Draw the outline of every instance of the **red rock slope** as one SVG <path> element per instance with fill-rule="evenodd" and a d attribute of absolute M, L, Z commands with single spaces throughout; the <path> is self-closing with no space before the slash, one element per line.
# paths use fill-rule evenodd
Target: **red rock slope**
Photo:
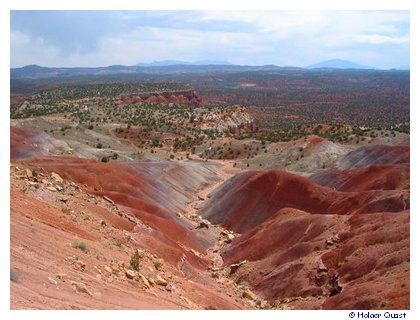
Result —
<path fill-rule="evenodd" d="M 155 230 L 140 220 L 131 215 L 130 211 L 121 206 L 117 206 L 100 196 L 94 196 L 86 193 L 73 182 L 59 179 L 56 174 L 50 174 L 43 170 L 32 171 L 15 164 L 11 168 L 11 198 L 10 299 L 12 309 L 223 309 L 235 309 L 243 307 L 222 291 L 221 287 L 211 279 L 210 275 L 200 271 L 200 265 L 206 261 L 161 234 L 164 226 Z M 130 269 L 130 259 L 139 249 L 139 273 Z"/>
<path fill-rule="evenodd" d="M 326 186 L 322 186 L 306 178 L 280 171 L 248 171 L 233 177 L 212 194 L 200 213 L 209 220 L 240 233 L 223 253 L 225 265 L 237 264 L 231 268 L 232 277 L 239 283 L 250 283 L 253 289 L 277 308 L 288 309 L 409 309 L 410 294 L 409 281 L 410 277 L 409 208 L 409 166 L 407 162 L 409 151 L 404 146 L 402 156 L 399 152 L 395 158 L 384 153 L 381 145 L 363 152 L 344 157 L 348 166 L 360 167 L 372 163 L 400 163 L 375 165 L 360 169 L 346 170 L 333 170 L 315 176 L 314 180 L 324 182 Z"/>
<path fill-rule="evenodd" d="M 329 170 L 318 173 L 311 176 L 310 179 L 320 185 L 326 186 L 341 191 L 356 191 L 379 190 L 386 190 L 409 189 L 410 185 L 410 167 L 404 164 L 400 165 L 373 165 L 366 168 L 347 170 Z"/>
<path fill-rule="evenodd" d="M 227 228 L 240 233 L 246 232 L 265 221 L 282 208 L 293 208 L 319 214 L 347 214 L 361 212 L 401 211 L 408 207 L 408 192 L 404 190 L 375 190 L 363 192 L 342 192 L 326 187 L 321 186 L 304 177 L 278 170 L 269 171 L 249 171 L 238 174 L 224 184 L 216 191 L 199 212 L 202 216 L 214 223 L 221 224 Z"/>
<path fill-rule="evenodd" d="M 368 166 L 376 164 L 400 164 L 404 163 L 406 164 L 410 162 L 410 146 L 399 146 L 377 145 L 367 145 L 359 148 L 349 153 L 341 159 L 338 164 L 338 169 L 344 170 L 368 167 Z"/>

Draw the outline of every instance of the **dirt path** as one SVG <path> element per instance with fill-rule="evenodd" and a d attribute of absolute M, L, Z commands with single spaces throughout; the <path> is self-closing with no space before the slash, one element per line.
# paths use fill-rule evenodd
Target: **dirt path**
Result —
<path fill-rule="evenodd" d="M 226 229 L 219 225 L 212 224 L 197 214 L 198 211 L 211 193 L 226 181 L 236 174 L 243 170 L 233 167 L 234 161 L 223 161 L 211 160 L 222 165 L 218 169 L 217 174 L 219 179 L 214 183 L 202 189 L 197 192 L 198 199 L 191 202 L 184 208 L 184 217 L 192 223 L 196 229 L 205 229 L 205 232 L 209 232 L 218 240 L 212 247 L 207 250 L 206 258 L 212 261 L 212 264 L 207 271 L 211 278 L 213 278 L 218 284 L 222 285 L 224 292 L 229 296 L 234 297 L 238 297 L 236 301 L 241 303 L 246 309 L 257 309 L 266 304 L 264 299 L 251 292 L 248 286 L 235 283 L 230 277 L 231 269 L 229 266 L 224 266 L 224 262 L 221 253 L 234 239 L 240 235 Z M 246 298 L 245 292 L 250 293 L 254 298 Z"/>
<path fill-rule="evenodd" d="M 208 186 L 198 191 L 197 195 L 198 199 L 189 203 L 184 209 L 185 213 L 185 217 L 189 219 L 196 222 L 194 218 L 198 209 L 207 199 L 209 194 L 219 187 L 222 184 L 230 178 L 237 173 L 241 171 L 241 170 L 233 167 L 233 162 L 229 161 L 221 161 L 214 160 L 212 161 L 221 165 L 221 166 L 217 173 L 219 180 L 215 183 Z"/>

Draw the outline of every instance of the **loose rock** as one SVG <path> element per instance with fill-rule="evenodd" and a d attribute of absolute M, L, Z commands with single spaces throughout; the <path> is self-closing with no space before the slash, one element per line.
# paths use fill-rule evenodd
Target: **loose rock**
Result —
<path fill-rule="evenodd" d="M 321 260 L 318 265 L 317 271 L 320 272 L 327 272 L 328 270 L 328 269 Z"/>
<path fill-rule="evenodd" d="M 85 263 L 81 260 L 75 260 L 72 264 L 74 269 L 78 270 L 83 272 L 85 270 L 86 264 L 87 263 Z"/>
<path fill-rule="evenodd" d="M 34 177 L 33 174 L 32 170 L 31 170 L 27 168 L 25 169 L 26 177 L 29 179 Z"/>
<path fill-rule="evenodd" d="M 85 293 L 91 296 L 92 296 L 92 294 L 87 288 L 85 284 L 80 282 L 72 282 L 72 284 L 76 292 L 83 293 Z"/>
<path fill-rule="evenodd" d="M 146 278 L 143 274 L 139 273 L 138 274 L 139 278 L 140 278 L 145 286 L 146 287 L 149 289 L 151 288 L 151 286 L 148 279 L 146 279 Z"/>
<path fill-rule="evenodd" d="M 209 225 L 210 225 L 209 223 L 205 221 L 201 221 L 197 227 L 195 228 L 198 229 L 204 228 L 209 229 Z"/>
<path fill-rule="evenodd" d="M 48 280 L 51 284 L 56 285 L 58 284 L 57 281 L 50 277 L 48 277 Z"/>
<path fill-rule="evenodd" d="M 173 284 L 168 284 L 165 288 L 166 291 L 173 292 L 175 291 L 175 286 L 171 285 Z"/>
<path fill-rule="evenodd" d="M 59 174 L 58 174 L 54 172 L 52 172 L 51 174 L 52 180 L 53 178 L 56 182 L 60 183 L 63 183 L 64 181 Z"/>
<path fill-rule="evenodd" d="M 107 201 L 112 204 L 114 204 L 114 201 L 108 197 L 104 195 L 103 198 Z"/>
<path fill-rule="evenodd" d="M 153 286 L 155 285 L 155 282 L 153 278 L 151 276 L 150 278 L 149 276 L 148 281 L 152 287 Z"/>
<path fill-rule="evenodd" d="M 62 282 L 66 282 L 67 278 L 67 275 L 63 273 L 58 273 L 57 275 L 56 273 L 56 278 L 62 281 Z"/>
<path fill-rule="evenodd" d="M 135 271 L 127 269 L 125 269 L 125 274 L 127 278 L 132 280 L 136 277 L 137 273 Z"/>
<path fill-rule="evenodd" d="M 251 300 L 255 300 L 257 297 L 253 292 L 248 289 L 245 291 L 244 291 L 242 295 L 243 297 Z"/>
<path fill-rule="evenodd" d="M 104 270 L 110 274 L 114 273 L 113 272 L 113 271 L 109 266 L 105 266 L 104 269 Z"/>
<path fill-rule="evenodd" d="M 245 260 L 242 261 L 236 264 L 232 264 L 230 267 L 230 273 L 231 275 L 236 272 L 239 268 L 240 267 L 248 262 Z"/>
<path fill-rule="evenodd" d="M 158 275 L 155 280 L 155 282 L 157 285 L 166 286 L 168 284 L 166 280 L 160 276 Z"/>

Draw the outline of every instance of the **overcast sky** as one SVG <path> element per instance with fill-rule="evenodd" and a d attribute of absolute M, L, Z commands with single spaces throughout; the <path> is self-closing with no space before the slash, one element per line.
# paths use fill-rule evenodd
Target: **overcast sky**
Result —
<path fill-rule="evenodd" d="M 306 66 L 325 60 L 338 58 L 378 68 L 397 68 L 409 65 L 409 11 L 318 11 L 314 12 L 262 11 L 56 11 L 11 11 L 11 67 L 19 67 L 30 64 L 36 64 L 44 66 L 85 66 L 132 65 L 142 62 L 150 62 L 160 60 L 179 60 L 186 61 L 209 60 L 226 61 L 236 64 L 256 65 L 273 64 L 284 66 Z"/>

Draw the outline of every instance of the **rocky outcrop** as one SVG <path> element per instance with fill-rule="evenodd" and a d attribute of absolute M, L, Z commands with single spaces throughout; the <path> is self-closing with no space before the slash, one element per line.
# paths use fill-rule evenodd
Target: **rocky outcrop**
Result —
<path fill-rule="evenodd" d="M 236 134 L 240 134 L 244 132 L 251 132 L 258 131 L 258 128 L 255 123 L 255 119 L 251 115 L 245 111 L 245 108 L 238 106 L 234 106 L 222 113 L 203 113 L 202 115 L 203 121 L 199 125 L 201 129 L 209 129 L 224 133 Z"/>

